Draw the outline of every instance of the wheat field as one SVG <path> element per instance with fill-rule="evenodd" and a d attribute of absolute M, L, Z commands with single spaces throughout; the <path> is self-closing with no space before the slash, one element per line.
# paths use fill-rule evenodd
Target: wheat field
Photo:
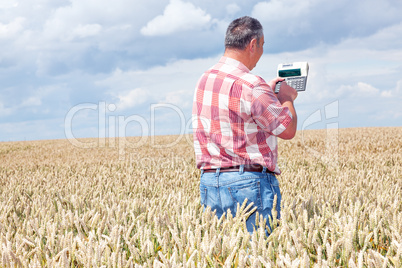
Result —
<path fill-rule="evenodd" d="M 121 141 L 113 139 L 102 141 L 95 139 L 80 139 L 81 144 L 99 143 L 95 148 L 79 148 L 64 140 L 13 142 L 0 142 L 0 267 L 402 267 L 402 127 L 388 128 L 362 128 L 331 130 L 310 130 L 299 132 L 293 140 L 279 142 L 280 164 L 283 173 L 278 177 L 282 193 L 282 219 L 268 222 L 259 221 L 257 230 L 251 235 L 245 229 L 244 220 L 250 212 L 251 206 L 239 206 L 235 216 L 230 213 L 219 219 L 208 209 L 203 211 L 199 195 L 199 172 L 196 168 L 190 136 L 168 136 L 143 139 L 137 149 L 140 138 L 129 138 L 127 146 L 120 147 Z M 272 226 L 271 235 L 265 236 L 268 225 Z"/>

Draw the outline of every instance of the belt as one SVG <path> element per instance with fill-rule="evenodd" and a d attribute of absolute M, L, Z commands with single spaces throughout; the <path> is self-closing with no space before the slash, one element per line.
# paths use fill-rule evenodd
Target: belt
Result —
<path fill-rule="evenodd" d="M 262 172 L 263 170 L 263 166 L 259 165 L 245 165 L 243 170 L 249 172 Z M 229 167 L 222 167 L 220 168 L 220 172 L 235 172 L 240 170 L 240 166 L 231 166 Z M 217 169 L 204 169 L 202 170 L 206 173 L 215 173 Z M 273 173 L 273 172 L 267 169 L 266 168 L 266 172 L 269 173 Z"/>

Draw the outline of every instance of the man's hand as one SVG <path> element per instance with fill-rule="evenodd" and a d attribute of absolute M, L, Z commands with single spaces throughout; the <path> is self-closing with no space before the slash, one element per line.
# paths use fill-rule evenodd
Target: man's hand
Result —
<path fill-rule="evenodd" d="M 269 82 L 268 84 L 273 92 L 275 93 L 275 87 L 278 82 L 286 80 L 284 78 L 278 77 L 274 79 Z"/>
<path fill-rule="evenodd" d="M 281 104 L 283 104 L 287 101 L 293 102 L 297 97 L 298 96 L 298 92 L 293 88 L 289 86 L 286 82 L 282 82 L 281 85 L 279 92 L 277 95 L 278 99 L 279 100 Z"/>

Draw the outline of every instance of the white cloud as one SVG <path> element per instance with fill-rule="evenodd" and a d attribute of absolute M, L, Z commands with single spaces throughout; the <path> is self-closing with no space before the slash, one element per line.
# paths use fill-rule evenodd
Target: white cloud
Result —
<path fill-rule="evenodd" d="M 140 30 L 142 34 L 148 36 L 152 36 L 169 35 L 176 32 L 184 31 L 192 29 L 197 29 L 201 28 L 206 25 L 211 21 L 211 16 L 201 9 L 188 2 L 183 2 L 180 0 L 171 0 L 169 4 L 166 7 L 163 14 L 156 17 L 152 20 L 144 27 Z"/>
<path fill-rule="evenodd" d="M 72 37 L 85 37 L 97 35 L 101 30 L 108 33 L 109 35 L 103 35 L 103 40 L 108 38 L 107 42 L 112 43 L 116 42 L 116 38 L 110 41 L 110 35 L 116 31 L 120 33 L 121 28 L 131 28 L 130 36 L 134 33 L 132 29 L 140 28 L 143 23 L 144 19 L 149 19 L 155 11 L 146 11 L 149 10 L 159 10 L 157 9 L 149 9 L 150 5 L 155 4 L 155 0 L 138 0 L 134 3 L 129 0 L 114 0 L 112 6 L 109 1 L 101 0 L 88 0 L 84 1 L 78 0 L 72 0 L 65 3 L 66 5 L 59 6 L 53 9 L 49 16 L 45 18 L 42 35 L 47 41 L 54 40 L 71 41 Z"/>
<path fill-rule="evenodd" d="M 8 24 L 4 24 L 0 23 L 0 39 L 5 39 L 10 38 L 14 36 L 18 33 L 23 29 L 23 25 L 26 19 L 22 17 L 17 17 L 9 23 Z"/>
<path fill-rule="evenodd" d="M 148 92 L 140 88 L 137 88 L 123 93 L 118 95 L 119 103 L 117 104 L 117 108 L 123 110 L 130 108 L 135 108 L 135 106 L 145 103 L 148 99 L 149 94 L 148 93 Z"/>
<path fill-rule="evenodd" d="M 14 0 L 2 0 L 0 3 L 0 9 L 6 9 L 18 7 L 18 2 Z"/>
<path fill-rule="evenodd" d="M 84 25 L 78 25 L 73 31 L 72 35 L 75 37 L 83 38 L 87 37 L 94 36 L 98 35 L 102 29 L 102 26 L 98 24 L 88 24 Z"/>
<path fill-rule="evenodd" d="M 310 13 L 315 1 L 282 0 L 274 0 L 267 2 L 261 2 L 255 5 L 252 12 L 252 16 L 260 20 L 265 27 L 264 31 L 268 33 L 277 33 L 279 32 L 283 35 L 292 36 L 311 31 L 310 17 Z"/>
<path fill-rule="evenodd" d="M 33 96 L 31 97 L 30 97 L 24 100 L 23 101 L 19 107 L 22 108 L 22 107 L 39 106 L 42 104 L 41 98 L 37 96 Z"/>
<path fill-rule="evenodd" d="M 164 66 L 157 66 L 146 70 L 138 71 L 129 70 L 125 71 L 118 69 L 103 79 L 96 82 L 97 86 L 106 88 L 108 95 L 114 97 L 119 104 L 116 106 L 120 109 L 127 109 L 135 105 L 142 104 L 146 102 L 163 103 L 169 103 L 177 105 L 183 108 L 189 108 L 192 104 L 192 100 L 196 83 L 203 72 L 214 64 L 221 56 L 217 57 L 191 60 L 180 60 L 174 61 Z"/>
<path fill-rule="evenodd" d="M 402 80 L 399 80 L 397 83 L 395 89 L 385 90 L 381 92 L 381 97 L 388 98 L 392 98 L 395 100 L 402 100 Z"/>
<path fill-rule="evenodd" d="M 170 92 L 169 91 L 166 95 L 165 100 L 161 101 L 161 103 L 168 103 L 173 104 L 182 108 L 187 108 L 192 107 L 192 101 L 194 92 L 192 90 L 184 89 L 186 90 L 182 90 Z"/>
<path fill-rule="evenodd" d="M 283 21 L 286 26 L 289 26 L 288 23 L 296 23 L 295 18 L 304 15 L 308 13 L 310 8 L 314 1 L 309 1 L 287 0 L 273 0 L 268 2 L 261 2 L 257 4 L 253 7 L 252 15 L 260 20 L 267 21 Z"/>
<path fill-rule="evenodd" d="M 0 100 L 0 117 L 4 117 L 7 116 L 12 113 L 14 109 L 5 107 L 3 103 Z"/>
<path fill-rule="evenodd" d="M 357 47 L 361 49 L 368 49 L 366 48 L 382 50 L 387 49 L 385 50 L 395 49 L 395 52 L 388 55 L 389 59 L 401 57 L 402 53 L 401 46 L 402 48 L 402 22 L 394 24 L 379 30 L 375 33 L 366 37 L 362 38 L 355 37 L 346 39 L 342 42 L 342 46 L 349 49 L 353 47 Z"/>
<path fill-rule="evenodd" d="M 360 94 L 358 95 L 363 94 L 365 96 L 378 96 L 379 90 L 371 85 L 363 82 L 359 82 L 358 81 L 357 86 L 359 90 L 356 93 Z"/>
<path fill-rule="evenodd" d="M 228 14 L 228 15 L 232 16 L 239 12 L 242 9 L 235 3 L 233 3 L 226 6 L 226 11 Z"/>
<path fill-rule="evenodd" d="M 274 0 L 257 3 L 250 14 L 260 20 L 264 27 L 264 31 L 267 37 L 269 44 L 277 51 L 282 51 L 286 50 L 291 51 L 302 50 L 322 43 L 329 44 L 335 44 L 350 38 L 369 36 L 374 34 L 385 28 L 396 24 L 400 24 L 400 12 L 397 11 L 402 9 L 402 1 L 384 0 L 379 6 L 377 0 L 357 1 L 342 0 L 334 1 L 312 0 L 307 1 L 287 0 Z M 388 46 L 388 43 L 380 42 L 373 46 L 381 47 Z M 386 41 L 390 36 L 384 36 Z M 366 43 L 364 46 L 371 45 Z"/>
<path fill-rule="evenodd" d="M 380 93 L 379 89 L 376 88 L 369 84 L 362 82 L 358 82 L 357 84 L 351 85 L 343 85 L 337 90 L 336 95 L 338 95 L 338 97 L 343 95 L 349 98 L 352 97 L 359 97 L 360 99 L 372 97 L 377 97 L 381 94 Z"/>
<path fill-rule="evenodd" d="M 381 97 L 388 98 L 392 97 L 393 95 L 391 90 L 389 90 L 381 92 Z"/>
<path fill-rule="evenodd" d="M 395 92 L 395 93 L 399 95 L 399 97 L 402 97 L 402 80 L 400 80 L 397 82 L 397 86 Z"/>

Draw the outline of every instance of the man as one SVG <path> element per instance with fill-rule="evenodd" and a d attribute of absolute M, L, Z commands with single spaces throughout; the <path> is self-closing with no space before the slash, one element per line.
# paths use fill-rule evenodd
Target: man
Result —
<path fill-rule="evenodd" d="M 290 139 L 295 136 L 297 125 L 297 118 L 293 102 L 297 96 L 297 91 L 283 82 L 278 94 L 274 93 L 275 84 L 285 79 L 276 78 L 267 83 L 260 77 L 250 73 L 257 63 L 263 53 L 264 37 L 262 27 L 258 20 L 246 16 L 234 20 L 227 29 L 225 40 L 225 51 L 223 56 L 217 64 L 203 74 L 197 84 L 193 106 L 193 133 L 197 167 L 201 169 L 200 192 L 202 205 L 210 206 L 212 211 L 216 210 L 216 214 L 219 218 L 229 209 L 234 216 L 238 203 L 242 204 L 246 198 L 257 207 L 257 211 L 267 219 L 271 214 L 275 194 L 277 198 L 278 219 L 280 216 L 280 205 L 281 197 L 278 180 L 274 174 L 281 174 L 277 164 L 278 155 L 277 146 L 277 137 L 284 139 Z M 253 232 L 256 213 L 254 212 L 248 219 L 246 223 L 248 231 Z"/>

